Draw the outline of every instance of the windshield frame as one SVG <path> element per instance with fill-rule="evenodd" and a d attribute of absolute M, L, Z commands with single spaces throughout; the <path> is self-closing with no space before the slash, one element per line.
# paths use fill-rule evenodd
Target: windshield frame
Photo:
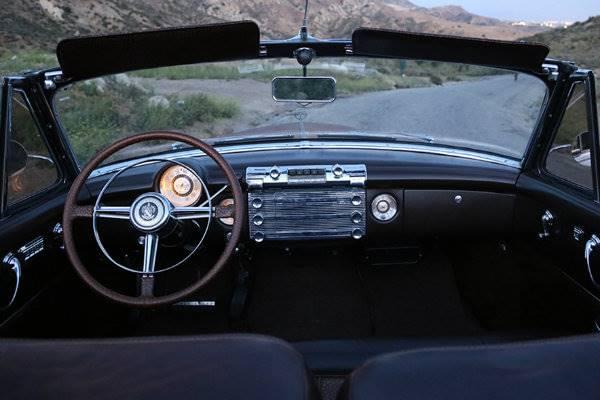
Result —
<path fill-rule="evenodd" d="M 539 79 L 545 86 L 545 95 L 522 157 L 515 157 L 486 150 L 470 147 L 440 143 L 430 143 L 425 145 L 433 148 L 444 149 L 462 150 L 466 153 L 478 153 L 491 160 L 502 159 L 506 161 L 501 164 L 523 167 L 531 155 L 534 141 L 538 139 L 547 113 L 554 86 L 548 78 L 551 74 L 547 66 L 563 63 L 546 59 L 541 72 L 535 72 L 528 69 L 518 68 L 511 68 L 504 66 L 493 67 L 474 63 L 461 63 L 465 65 L 479 66 L 520 73 Z M 300 47 L 312 47 L 320 58 L 362 58 L 404 60 L 412 60 L 407 58 L 361 55 L 354 54 L 352 50 L 352 41 L 347 39 L 329 39 L 325 40 L 311 40 L 307 42 L 296 40 L 266 40 L 260 41 L 260 51 L 258 57 L 241 59 L 238 61 L 244 61 L 278 59 L 294 59 L 293 52 Z M 55 105 L 56 94 L 62 89 L 75 83 L 85 81 L 90 79 L 61 79 L 60 68 L 52 68 L 41 73 L 50 73 L 57 77 L 55 87 L 51 94 L 49 103 L 56 118 L 58 125 L 63 133 L 72 153 L 74 153 L 67 131 L 62 124 L 60 116 Z M 249 135 L 238 135 L 234 134 L 226 138 L 236 141 L 235 145 L 247 144 L 252 145 L 261 142 L 284 142 L 308 140 L 329 141 L 322 137 L 314 138 L 282 137 L 285 135 L 278 134 L 271 137 L 264 135 L 259 138 L 254 138 Z M 382 143 L 393 143 L 415 144 L 415 142 L 392 137 L 388 140 L 384 140 L 383 134 L 377 140 Z M 204 140 L 211 144 L 215 143 L 218 147 L 229 145 L 226 143 L 220 143 L 222 138 L 217 137 Z M 349 135 L 346 139 L 336 135 L 335 140 L 361 142 Z M 103 165 L 105 166 L 144 157 L 133 157 L 129 159 L 121 159 Z M 189 150 L 186 147 L 159 153 L 168 154 Z M 194 65 L 200 65 L 219 61 L 212 60 Z M 460 64 L 450 61 L 444 61 L 451 64 Z M 78 167 L 81 168 L 81 163 L 78 159 Z M 237 61 L 229 59 L 223 61 Z M 454 156 L 460 156 L 455 152 Z"/>

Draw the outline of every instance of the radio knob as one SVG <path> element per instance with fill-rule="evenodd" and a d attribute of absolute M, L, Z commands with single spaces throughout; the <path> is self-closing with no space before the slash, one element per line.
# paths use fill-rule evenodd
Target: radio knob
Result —
<path fill-rule="evenodd" d="M 339 178 L 343 176 L 344 170 L 342 166 L 338 164 L 335 164 L 332 169 L 333 175 L 337 178 Z"/>
<path fill-rule="evenodd" d="M 362 214 L 359 212 L 355 211 L 352 215 L 351 219 L 353 223 L 358 224 L 362 221 Z"/>
<path fill-rule="evenodd" d="M 276 180 L 279 178 L 281 174 L 279 169 L 277 166 L 273 166 L 270 171 L 270 177 L 275 180 Z"/>

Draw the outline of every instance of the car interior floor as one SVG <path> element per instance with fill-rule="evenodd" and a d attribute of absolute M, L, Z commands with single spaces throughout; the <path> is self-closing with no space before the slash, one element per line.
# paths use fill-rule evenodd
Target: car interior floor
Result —
<path fill-rule="evenodd" d="M 468 246 L 399 247 L 397 254 L 414 254 L 395 261 L 375 265 L 369 256 L 375 253 L 352 249 L 318 249 L 302 248 L 285 251 L 265 249 L 257 253 L 254 259 L 254 281 L 248 303 L 245 323 L 248 331 L 273 335 L 292 341 L 405 337 L 420 338 L 448 338 L 488 336 L 523 338 L 553 336 L 584 331 L 592 326 L 573 300 L 564 302 L 556 298 L 556 286 L 568 284 L 559 276 L 548 275 L 544 265 L 535 265 L 535 259 L 519 246 L 498 240 L 475 242 Z"/>
<path fill-rule="evenodd" d="M 440 241 L 426 246 L 413 243 L 383 250 L 335 246 L 327 247 L 253 248 L 244 264 L 244 272 L 249 277 L 242 300 L 230 281 L 236 281 L 234 270 L 213 288 L 211 298 L 193 299 L 215 301 L 216 306 L 193 309 L 172 307 L 156 311 L 135 311 L 101 300 L 73 276 L 49 288 L 26 314 L 15 316 L 15 335 L 32 336 L 83 336 L 131 335 L 186 334 L 235 331 L 272 335 L 292 342 L 343 339 L 382 339 L 405 338 L 422 339 L 494 337 L 521 338 L 544 337 L 589 332 L 593 325 L 592 311 L 577 294 L 577 288 L 531 247 L 518 240 L 483 239 L 456 243 Z M 239 314 L 232 317 L 232 298 L 244 306 Z M 76 301 L 65 293 L 77 293 Z M 84 325 L 77 318 L 86 318 Z"/>
<path fill-rule="evenodd" d="M 344 375 L 373 356 L 384 353 L 430 347 L 512 342 L 592 332 L 597 311 L 580 296 L 577 287 L 525 240 L 491 238 L 454 241 L 429 239 L 426 245 L 413 242 L 395 247 L 382 248 L 305 246 L 285 248 L 258 246 L 247 250 L 232 267 L 230 273 L 214 285 L 211 296 L 193 300 L 215 302 L 213 307 L 172 307 L 153 311 L 133 310 L 107 302 L 94 294 L 73 276 L 52 287 L 23 315 L 17 315 L 12 328 L 3 327 L 4 336 L 33 337 L 87 337 L 181 335 L 239 332 L 271 335 L 289 341 L 297 348 L 313 371 L 324 398 L 334 398 Z M 242 285 L 235 285 L 241 280 L 235 275 L 247 277 Z"/>
<path fill-rule="evenodd" d="M 449 259 L 439 251 L 433 251 L 413 264 L 371 267 L 363 257 L 353 253 L 323 250 L 300 249 L 286 254 L 275 254 L 269 251 L 263 252 L 256 259 L 256 273 L 252 296 L 249 300 L 247 318 L 248 330 L 272 335 L 295 341 L 327 339 L 406 336 L 475 335 L 482 333 L 482 328 L 461 300 L 456 284 Z"/>

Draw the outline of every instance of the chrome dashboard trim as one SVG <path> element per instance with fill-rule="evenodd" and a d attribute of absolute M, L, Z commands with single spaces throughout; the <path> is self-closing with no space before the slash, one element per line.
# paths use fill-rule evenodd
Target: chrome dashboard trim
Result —
<path fill-rule="evenodd" d="M 519 169 L 521 168 L 521 162 L 513 159 L 467 150 L 409 143 L 392 143 L 361 141 L 330 141 L 299 140 L 290 142 L 245 144 L 214 146 L 222 155 L 261 151 L 322 149 L 338 149 L 371 150 L 410 152 L 448 156 L 493 163 Z M 90 179 L 115 172 L 129 165 L 147 160 L 149 164 L 159 161 L 150 161 L 156 158 L 155 155 L 114 163 L 97 169 L 90 174 Z M 201 150 L 192 149 L 164 154 L 160 157 L 168 160 L 207 156 Z"/>

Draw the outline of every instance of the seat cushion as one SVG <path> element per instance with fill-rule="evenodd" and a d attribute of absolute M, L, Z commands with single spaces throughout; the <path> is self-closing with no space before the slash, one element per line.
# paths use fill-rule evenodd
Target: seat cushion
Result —
<path fill-rule="evenodd" d="M 158 399 L 201 399 L 206 400 L 245 399 L 311 399 L 314 393 L 301 356 L 285 342 L 277 339 L 253 335 L 218 335 L 198 337 L 163 338 L 146 338 L 84 341 L 78 340 L 0 340 L 0 390 L 4 399 Z"/>
<path fill-rule="evenodd" d="M 538 399 L 551 400 L 576 399 L 580 400 L 600 398 L 600 336 L 583 336 L 574 338 L 501 345 L 489 345 L 470 347 L 441 348 L 394 353 L 374 358 L 358 369 L 348 378 L 339 398 L 357 400 L 380 400 L 387 399 L 418 400 L 448 399 L 472 400 L 489 399 L 493 400 Z"/>
<path fill-rule="evenodd" d="M 380 355 L 411 350 L 455 346 L 468 346 L 490 344 L 497 344 L 528 340 L 541 337 L 534 332 L 514 332 L 501 335 L 482 335 L 474 337 L 409 337 L 354 339 L 323 340 L 300 342 L 291 342 L 292 346 L 301 353 L 310 370 L 315 371 L 338 374 L 346 374 L 357 368 L 370 359 Z"/>

